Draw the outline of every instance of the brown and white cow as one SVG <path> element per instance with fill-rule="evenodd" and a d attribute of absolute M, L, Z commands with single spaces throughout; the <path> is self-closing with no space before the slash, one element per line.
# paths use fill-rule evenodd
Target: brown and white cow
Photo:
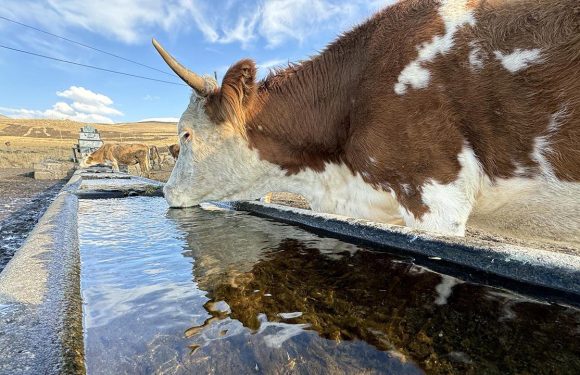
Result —
<path fill-rule="evenodd" d="M 403 219 L 407 226 L 446 234 L 463 235 L 469 218 L 478 218 L 483 224 L 509 230 L 521 227 L 534 235 L 578 240 L 580 223 L 580 64 L 580 3 L 576 0 L 406 0 L 389 7 L 335 41 L 315 58 L 272 73 L 262 81 L 256 82 L 256 64 L 251 60 L 242 60 L 230 67 L 220 87 L 210 76 L 201 77 L 183 67 L 154 40 L 154 45 L 170 67 L 195 91 L 177 126 L 182 151 L 164 191 L 171 207 L 191 206 L 207 200 L 256 199 L 271 191 L 291 191 L 305 196 L 314 210 L 388 222 Z"/>
<path fill-rule="evenodd" d="M 149 156 L 149 146 L 142 144 L 125 144 L 105 143 L 105 144 L 85 158 L 81 161 L 80 166 L 82 169 L 92 165 L 103 164 L 107 162 L 110 162 L 114 171 L 119 173 L 119 164 L 130 166 L 139 164 L 141 174 L 147 175 L 150 169 Z"/>

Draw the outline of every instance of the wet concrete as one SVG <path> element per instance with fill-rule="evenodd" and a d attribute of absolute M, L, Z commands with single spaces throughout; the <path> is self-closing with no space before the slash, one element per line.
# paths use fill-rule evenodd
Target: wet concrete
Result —
<path fill-rule="evenodd" d="M 38 181 L 33 178 L 30 171 L 19 169 L 0 169 L 0 273 L 17 250 L 18 250 L 60 190 L 66 182 L 65 180 L 57 181 Z"/>
<path fill-rule="evenodd" d="M 0 275 L 0 354 L 0 374 L 71 374 L 84 373 L 81 314 L 81 303 L 79 289 L 79 264 L 78 239 L 76 221 L 78 205 L 78 197 L 63 191 L 51 205 L 23 245 Z"/>

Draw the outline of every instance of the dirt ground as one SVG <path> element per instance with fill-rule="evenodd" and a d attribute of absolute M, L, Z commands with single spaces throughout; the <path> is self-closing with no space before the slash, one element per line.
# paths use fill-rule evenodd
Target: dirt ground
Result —
<path fill-rule="evenodd" d="M 30 232 L 51 203 L 66 181 L 62 180 L 56 181 L 47 181 L 35 180 L 32 176 L 32 170 L 11 168 L 9 169 L 0 169 L 0 272 L 25 240 Z"/>

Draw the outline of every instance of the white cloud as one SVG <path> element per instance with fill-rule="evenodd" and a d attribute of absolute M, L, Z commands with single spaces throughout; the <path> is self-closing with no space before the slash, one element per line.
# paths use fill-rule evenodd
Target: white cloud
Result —
<path fill-rule="evenodd" d="M 123 113 L 112 107 L 113 101 L 107 96 L 93 92 L 83 87 L 72 86 L 66 90 L 55 92 L 57 96 L 70 100 L 71 104 L 61 101 L 56 103 L 49 109 L 42 111 L 40 110 L 20 109 L 0 107 L 0 111 L 6 113 L 13 118 L 37 118 L 68 119 L 83 122 L 106 123 L 115 123 L 109 116 L 122 116 Z"/>
<path fill-rule="evenodd" d="M 211 37 L 212 31 L 201 16 L 203 13 L 197 0 L 107 0 L 106 3 L 98 1 L 72 0 L 42 0 L 33 2 L 18 0 L 2 0 L 3 11 L 8 17 L 15 18 L 20 21 L 33 21 L 52 31 L 60 31 L 70 27 L 83 29 L 108 36 L 126 43 L 135 43 L 147 41 L 151 35 L 146 32 L 156 28 L 160 28 L 168 32 L 177 30 L 191 24 L 192 18 L 199 28 Z"/>
<path fill-rule="evenodd" d="M 259 30 L 261 36 L 267 40 L 270 47 L 274 47 L 289 39 L 295 39 L 302 43 L 309 35 L 317 32 L 322 28 L 336 27 L 336 21 L 340 22 L 356 11 L 355 6 L 348 2 L 340 4 L 333 4 L 329 1 L 323 0 L 272 0 L 265 3 L 261 19 Z"/>
<path fill-rule="evenodd" d="M 3 10 L 7 16 L 23 22 L 32 21 L 52 31 L 62 31 L 72 28 L 80 28 L 128 43 L 141 43 L 148 42 L 151 35 L 160 28 L 168 33 L 173 34 L 196 27 L 208 42 L 220 44 L 239 43 L 245 48 L 262 37 L 269 47 L 275 47 L 290 40 L 304 41 L 311 36 L 322 30 L 342 31 L 365 18 L 381 7 L 396 2 L 392 0 L 354 0 L 350 1 L 328 0 L 261 0 L 250 2 L 239 2 L 229 1 L 208 3 L 201 0 L 108 0 L 104 6 L 102 2 L 79 0 L 41 0 L 33 2 L 18 0 L 2 0 Z"/>

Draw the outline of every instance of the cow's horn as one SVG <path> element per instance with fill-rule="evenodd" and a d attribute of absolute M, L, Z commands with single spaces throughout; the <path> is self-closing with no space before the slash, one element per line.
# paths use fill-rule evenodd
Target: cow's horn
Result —
<path fill-rule="evenodd" d="M 182 65 L 172 56 L 154 39 L 151 41 L 158 52 L 164 60 L 175 73 L 184 81 L 196 91 L 200 95 L 205 96 L 209 93 L 204 79 L 200 76 L 186 68 Z"/>

